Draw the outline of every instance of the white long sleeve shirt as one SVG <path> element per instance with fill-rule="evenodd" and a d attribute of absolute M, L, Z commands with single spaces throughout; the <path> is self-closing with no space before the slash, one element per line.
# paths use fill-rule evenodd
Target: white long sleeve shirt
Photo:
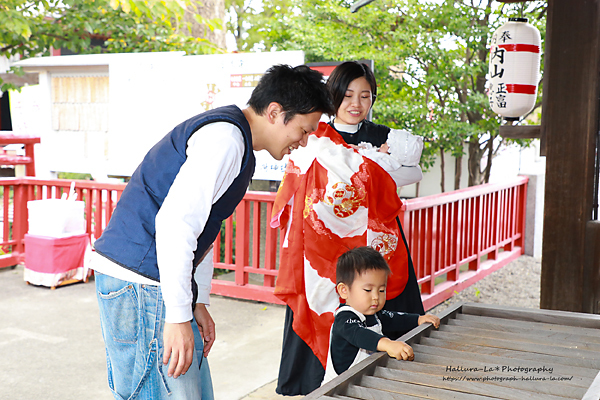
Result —
<path fill-rule="evenodd" d="M 139 275 L 95 253 L 91 262 L 91 268 L 99 272 L 122 280 L 149 285 L 160 285 L 166 309 L 165 321 L 169 323 L 180 323 L 192 320 L 192 296 L 191 285 L 193 260 L 198 238 L 202 232 L 207 221 L 213 204 L 223 195 L 240 172 L 244 151 L 244 141 L 241 131 L 235 125 L 225 122 L 216 122 L 204 126 L 192 135 L 188 141 L 186 152 L 187 158 L 176 177 L 155 219 L 157 261 L 161 279 L 159 283 Z M 209 298 L 213 268 L 212 250 L 197 267 L 195 278 L 198 285 L 198 303 L 209 304 Z"/>

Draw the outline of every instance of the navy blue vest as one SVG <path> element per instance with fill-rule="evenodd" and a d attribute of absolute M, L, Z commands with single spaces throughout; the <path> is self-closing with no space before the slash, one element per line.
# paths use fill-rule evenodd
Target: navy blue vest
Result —
<path fill-rule="evenodd" d="M 186 148 L 188 139 L 201 127 L 212 122 L 223 121 L 231 123 L 239 127 L 244 137 L 245 149 L 240 172 L 228 189 L 213 206 L 203 232 L 198 238 L 197 248 L 194 255 L 194 267 L 199 262 L 201 257 L 215 240 L 221 228 L 221 222 L 231 216 L 246 192 L 255 169 L 255 159 L 252 146 L 252 139 L 250 127 L 242 111 L 236 106 L 227 106 L 205 112 L 186 121 L 177 126 L 154 146 L 147 154 L 132 176 L 121 197 L 107 227 L 94 246 L 98 253 L 129 270 L 156 281 L 160 281 L 159 271 L 157 265 L 155 236 L 155 218 L 175 178 L 186 159 Z M 206 156 L 210 158 L 210 149 L 207 149 Z"/>

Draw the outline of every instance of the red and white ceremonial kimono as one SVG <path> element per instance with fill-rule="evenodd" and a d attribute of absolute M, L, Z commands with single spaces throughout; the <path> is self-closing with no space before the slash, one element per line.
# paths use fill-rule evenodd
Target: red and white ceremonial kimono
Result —
<path fill-rule="evenodd" d="M 320 123 L 318 130 L 309 136 L 307 146 L 294 151 L 290 158 L 274 204 L 271 226 L 285 229 L 286 234 L 283 245 L 275 295 L 287 303 L 294 313 L 293 330 L 309 346 L 325 368 L 326 364 L 330 330 L 339 301 L 336 291 L 336 263 L 339 256 L 348 250 L 356 247 L 368 245 L 379 251 L 387 261 L 392 271 L 388 279 L 387 299 L 395 298 L 404 290 L 408 277 L 408 256 L 396 219 L 403 203 L 396 194 L 396 184 L 389 174 L 373 161 L 361 155 L 346 143 L 338 133 L 326 123 Z"/>

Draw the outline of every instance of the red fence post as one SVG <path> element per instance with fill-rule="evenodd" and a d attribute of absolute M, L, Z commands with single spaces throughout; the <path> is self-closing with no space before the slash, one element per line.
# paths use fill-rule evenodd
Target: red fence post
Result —
<path fill-rule="evenodd" d="M 266 222 L 265 256 L 264 262 L 264 266 L 266 270 L 276 270 L 277 248 L 278 244 L 277 237 L 277 230 L 270 227 L 270 219 L 272 212 L 273 207 L 273 203 L 267 203 Z M 274 287 L 275 283 L 275 276 L 265 275 L 264 278 L 264 286 L 270 287 Z"/>
<path fill-rule="evenodd" d="M 236 253 L 235 268 L 235 283 L 238 285 L 244 285 L 248 284 L 248 276 L 244 269 L 247 264 L 248 266 L 249 256 L 249 231 L 250 233 L 249 224 L 249 210 L 250 204 L 247 200 L 243 200 L 237 207 L 235 212 L 236 218 L 236 248 L 235 255 Z"/>
<path fill-rule="evenodd" d="M 527 217 L 526 213 L 527 207 L 527 191 L 528 187 L 527 183 L 526 183 L 517 187 L 518 195 L 518 209 L 520 214 L 518 220 L 519 222 L 518 231 L 520 235 L 516 242 L 517 246 L 521 247 L 521 254 L 524 254 L 525 250 L 525 237 L 526 221 Z"/>
<path fill-rule="evenodd" d="M 472 252 L 474 256 L 475 256 L 473 260 L 469 262 L 469 270 L 478 271 L 481 260 L 480 257 L 482 228 L 481 227 L 482 223 L 481 218 L 482 218 L 481 207 L 481 196 L 478 196 L 473 199 L 473 207 L 471 213 L 473 223 L 472 240 Z"/>
<path fill-rule="evenodd" d="M 27 203 L 29 199 L 27 195 L 27 188 L 23 183 L 23 178 L 15 180 L 13 195 L 13 232 L 12 241 L 15 243 L 13 247 L 13 253 L 16 253 L 17 258 L 21 261 L 23 261 L 25 256 L 24 237 L 28 229 L 28 216 Z"/>

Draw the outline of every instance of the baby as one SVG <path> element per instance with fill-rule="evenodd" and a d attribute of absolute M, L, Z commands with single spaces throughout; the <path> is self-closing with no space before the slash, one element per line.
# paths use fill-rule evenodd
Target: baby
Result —
<path fill-rule="evenodd" d="M 381 334 L 384 326 L 386 330 L 400 332 L 410 330 L 424 323 L 432 323 L 436 329 L 440 324 L 440 319 L 432 314 L 422 315 L 383 310 L 386 300 L 386 291 L 387 277 L 391 272 L 387 263 L 379 252 L 370 247 L 366 246 L 350 250 L 339 257 L 336 270 L 337 290 L 340 297 L 346 301 L 336 311 L 330 337 L 330 346 L 323 384 L 327 382 L 367 357 L 374 351 L 385 351 L 391 357 L 401 360 L 414 360 L 413 349 L 406 343 L 389 339 Z"/>
<path fill-rule="evenodd" d="M 387 141 L 379 148 L 375 147 L 371 144 L 366 142 L 362 142 L 358 144 L 357 149 L 361 155 L 376 160 L 378 153 L 386 153 L 390 155 L 392 159 L 387 163 L 398 163 L 397 168 L 401 166 L 413 167 L 418 165 L 420 160 L 423 147 L 423 140 L 421 136 L 416 136 L 405 130 L 391 129 L 388 135 Z"/>

